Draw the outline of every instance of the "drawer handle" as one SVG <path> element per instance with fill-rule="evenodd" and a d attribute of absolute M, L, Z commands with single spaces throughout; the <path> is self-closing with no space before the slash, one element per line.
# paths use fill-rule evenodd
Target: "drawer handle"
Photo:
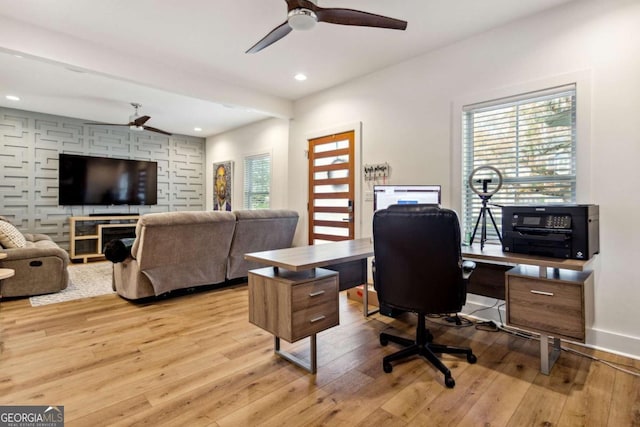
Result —
<path fill-rule="evenodd" d="M 531 293 L 534 294 L 548 296 L 554 296 L 554 293 L 550 292 L 540 291 L 534 290 L 530 290 Z"/>
<path fill-rule="evenodd" d="M 319 321 L 323 320 L 327 317 L 323 315 L 321 315 L 317 317 L 310 320 L 310 323 L 315 323 Z"/>
<path fill-rule="evenodd" d="M 325 290 L 320 290 L 315 292 L 309 293 L 309 297 L 315 297 L 321 295 L 325 293 Z"/>

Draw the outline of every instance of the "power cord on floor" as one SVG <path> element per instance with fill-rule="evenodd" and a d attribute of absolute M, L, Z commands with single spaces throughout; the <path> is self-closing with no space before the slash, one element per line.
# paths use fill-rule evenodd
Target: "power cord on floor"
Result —
<path fill-rule="evenodd" d="M 561 347 L 562 350 L 567 352 L 574 353 L 581 356 L 604 364 L 612 368 L 628 374 L 636 377 L 640 377 L 640 372 L 632 371 L 624 368 L 612 362 L 607 361 L 585 353 L 579 351 L 572 348 L 566 347 Z"/>
<path fill-rule="evenodd" d="M 483 310 L 491 308 L 497 308 L 498 314 L 500 321 L 499 325 L 492 321 L 475 321 L 462 317 L 457 314 L 435 315 L 427 315 L 426 319 L 433 323 L 440 325 L 457 328 L 475 326 L 476 329 L 492 332 L 503 332 L 523 339 L 539 341 L 541 336 L 504 325 L 500 310 L 507 304 L 505 303 L 498 305 L 498 300 L 493 306 L 479 309 L 466 315 L 470 315 Z M 604 364 L 612 368 L 636 377 L 640 377 L 640 372 L 633 371 L 613 363 L 568 347 L 561 346 L 561 350 L 579 355 Z M 433 319 L 443 319 L 444 321 L 438 321 Z"/>
<path fill-rule="evenodd" d="M 473 326 L 474 322 L 466 318 L 461 317 L 457 313 L 453 314 L 437 314 L 439 315 L 431 314 L 426 316 L 426 320 L 436 324 L 445 326 L 452 327 L 460 328 Z M 441 319 L 445 321 L 437 321 L 433 319 Z"/>
<path fill-rule="evenodd" d="M 576 354 L 580 356 L 588 358 L 594 361 L 599 362 L 612 368 L 636 377 L 640 377 L 640 372 L 630 370 L 622 367 L 616 364 L 568 347 L 562 346 L 559 348 L 564 351 Z M 529 333 L 519 330 L 510 328 L 503 323 L 500 310 L 506 303 L 503 303 L 497 307 L 500 320 L 500 325 L 495 326 L 501 331 L 520 338 L 539 341 L 541 336 Z"/>

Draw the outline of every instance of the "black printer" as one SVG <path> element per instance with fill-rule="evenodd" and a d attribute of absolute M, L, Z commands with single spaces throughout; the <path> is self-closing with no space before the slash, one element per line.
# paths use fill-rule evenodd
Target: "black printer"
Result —
<path fill-rule="evenodd" d="M 509 252 L 563 258 L 587 260 L 599 251 L 599 205 L 555 204 L 551 205 L 528 205 L 502 206 L 502 236 L 503 252 Z"/>

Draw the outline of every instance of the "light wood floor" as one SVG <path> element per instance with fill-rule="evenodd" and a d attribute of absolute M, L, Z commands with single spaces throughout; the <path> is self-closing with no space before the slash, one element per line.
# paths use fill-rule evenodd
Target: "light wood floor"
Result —
<path fill-rule="evenodd" d="M 27 300 L 3 301 L 0 305 L 0 405 L 64 405 L 66 426 L 136 425 L 167 426 L 339 425 L 388 426 L 640 426 L 640 379 L 573 353 L 563 352 L 550 377 L 539 373 L 538 343 L 501 332 L 480 331 L 472 327 L 457 329 L 428 323 L 438 342 L 472 346 L 479 362 L 471 366 L 464 358 L 444 357 L 457 383 L 454 389 L 444 388 L 442 375 L 425 362 L 417 359 L 396 365 L 391 375 L 382 372 L 381 357 L 398 349 L 393 344 L 381 348 L 377 333 L 386 328 L 410 335 L 414 319 L 408 314 L 396 320 L 378 315 L 363 319 L 360 305 L 340 295 L 341 325 L 318 335 L 318 374 L 314 376 L 273 355 L 273 337 L 247 322 L 248 298 L 246 285 L 137 305 L 111 295 L 39 307 L 30 307 Z M 639 369 L 640 362 L 613 355 L 589 351 L 594 355 Z M 284 347 L 305 354 L 307 340 Z"/>

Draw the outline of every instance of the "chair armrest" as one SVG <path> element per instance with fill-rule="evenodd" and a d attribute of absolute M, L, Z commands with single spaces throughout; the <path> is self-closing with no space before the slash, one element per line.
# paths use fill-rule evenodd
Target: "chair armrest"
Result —
<path fill-rule="evenodd" d="M 462 265 L 463 277 L 464 280 L 468 280 L 470 276 L 473 272 L 476 267 L 476 263 L 472 261 L 466 260 L 464 260 Z"/>

